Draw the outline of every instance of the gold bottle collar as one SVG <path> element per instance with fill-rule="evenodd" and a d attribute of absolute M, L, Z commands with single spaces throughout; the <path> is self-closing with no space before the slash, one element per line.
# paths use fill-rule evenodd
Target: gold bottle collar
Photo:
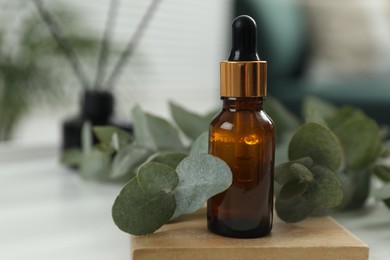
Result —
<path fill-rule="evenodd" d="M 220 64 L 220 72 L 221 77 L 220 82 L 220 91 L 222 97 L 265 97 L 267 93 L 267 65 L 266 61 L 222 61 Z"/>

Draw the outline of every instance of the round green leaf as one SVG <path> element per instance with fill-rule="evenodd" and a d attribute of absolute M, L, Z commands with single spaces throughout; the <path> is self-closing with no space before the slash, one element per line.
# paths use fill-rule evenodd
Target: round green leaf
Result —
<path fill-rule="evenodd" d="M 386 182 L 390 182 L 390 168 L 388 166 L 382 165 L 375 165 L 373 169 L 374 172 L 376 176 L 382 180 L 382 181 Z"/>
<path fill-rule="evenodd" d="M 184 159 L 178 166 L 176 170 L 180 181 L 175 191 L 176 205 L 176 211 L 174 216 L 176 217 L 182 214 L 186 214 L 194 212 L 203 206 L 209 198 L 227 189 L 232 184 L 232 173 L 228 165 L 222 160 L 214 156 L 207 154 L 198 154 L 196 155 L 192 155 Z"/>
<path fill-rule="evenodd" d="M 332 132 L 329 128 L 313 122 L 309 122 L 300 127 L 295 134 L 292 139 L 289 146 L 288 152 L 290 160 L 294 160 L 299 159 L 305 157 L 309 157 L 313 159 L 315 163 L 325 166 L 332 170 L 338 169 L 341 163 L 342 157 L 342 149 L 340 144 L 336 136 Z"/>
<path fill-rule="evenodd" d="M 101 178 L 105 179 L 109 176 L 110 172 L 110 156 L 105 153 L 100 151 L 96 149 L 92 149 L 91 151 L 87 153 L 82 155 L 81 160 L 79 165 L 80 175 L 84 178 L 88 179 L 97 178 Z"/>
<path fill-rule="evenodd" d="M 136 168 L 142 164 L 153 152 L 145 147 L 141 146 L 136 143 L 131 143 L 118 151 L 114 158 L 110 175 L 113 178 L 120 178 L 131 173 L 135 173 Z"/>
<path fill-rule="evenodd" d="M 291 199 L 301 195 L 305 192 L 308 186 L 308 183 L 304 181 L 302 181 L 298 179 L 293 179 L 289 181 L 284 185 L 283 186 L 280 191 L 279 196 L 280 199 L 285 200 Z"/>
<path fill-rule="evenodd" d="M 180 162 L 186 157 L 189 155 L 185 153 L 173 152 L 160 152 L 162 153 L 158 153 L 151 158 L 150 157 L 150 162 L 158 162 L 169 166 L 175 169 Z"/>
<path fill-rule="evenodd" d="M 178 131 L 171 123 L 164 119 L 144 112 L 139 106 L 135 106 L 132 110 L 132 114 L 134 123 L 134 127 L 135 139 L 137 143 L 146 147 L 154 151 L 163 150 L 161 151 L 171 150 L 175 151 L 179 150 L 183 150 L 183 146 L 179 137 Z"/>
<path fill-rule="evenodd" d="M 276 200 L 275 205 L 275 209 L 277 214 L 280 219 L 288 223 L 295 223 L 303 220 L 309 216 L 310 216 L 314 208 L 314 207 L 303 198 L 300 196 L 294 198 L 290 200 L 282 200 L 278 198 Z"/>
<path fill-rule="evenodd" d="M 281 164 L 279 165 L 275 168 L 275 181 L 279 184 L 283 185 L 290 181 L 294 179 L 296 179 L 300 182 L 305 181 L 312 181 L 313 179 L 313 175 L 307 167 L 307 166 L 300 163 L 297 161 L 301 161 L 307 164 L 307 165 L 311 165 L 313 161 L 309 158 L 303 158 L 300 160 L 298 160 Z"/>
<path fill-rule="evenodd" d="M 385 184 L 385 185 L 378 189 L 374 190 L 373 195 L 374 193 L 375 198 L 382 200 L 385 200 L 390 199 L 390 183 Z"/>
<path fill-rule="evenodd" d="M 122 147 L 132 141 L 132 136 L 126 131 L 117 127 L 111 126 L 95 126 L 94 128 L 93 126 L 93 131 L 99 141 L 106 144 L 112 144 L 113 142 L 113 138 L 114 134 L 116 134 L 118 139 L 119 145 L 119 147 Z"/>
<path fill-rule="evenodd" d="M 311 96 L 304 99 L 303 106 L 303 114 L 306 122 L 316 122 L 322 125 L 327 125 L 326 121 L 325 123 L 325 118 L 334 114 L 337 112 L 337 108 L 330 103 L 327 102 L 321 99 L 314 97 Z"/>
<path fill-rule="evenodd" d="M 150 166 L 153 168 L 146 168 L 139 172 L 139 176 L 134 178 L 127 183 L 118 196 L 115 201 L 112 210 L 112 216 L 115 223 L 122 231 L 135 235 L 143 235 L 152 233 L 169 221 L 175 211 L 176 206 L 174 193 L 172 191 L 177 183 L 177 176 L 173 169 L 168 170 L 164 169 L 161 171 L 155 171 L 154 166 Z M 156 183 L 158 182 L 164 183 L 160 186 Z M 143 188 L 138 185 L 141 183 Z"/>
<path fill-rule="evenodd" d="M 184 133 L 186 136 L 194 140 L 205 131 L 207 130 L 211 120 L 209 116 L 201 116 L 193 113 L 174 103 L 170 102 L 169 104 L 171 112 L 172 117 L 176 123 Z"/>
<path fill-rule="evenodd" d="M 208 131 L 204 132 L 192 143 L 190 154 L 201 154 L 203 153 L 206 154 L 208 153 L 208 149 L 209 135 Z"/>
<path fill-rule="evenodd" d="M 327 208 L 331 208 L 339 206 L 342 202 L 343 198 L 343 189 L 340 182 L 336 176 L 332 171 L 325 167 L 321 165 L 316 165 L 310 169 L 314 177 L 313 182 L 310 182 L 308 187 L 306 191 L 303 196 L 309 203 L 315 207 Z"/>
<path fill-rule="evenodd" d="M 380 154 L 382 146 L 382 140 L 379 126 L 375 121 L 367 117 L 350 119 L 335 129 L 334 132 L 340 141 L 344 151 L 347 167 L 354 170 L 365 168 L 374 162 Z"/>
<path fill-rule="evenodd" d="M 178 176 L 173 168 L 164 164 L 155 162 L 150 162 L 139 168 L 137 176 L 138 184 L 142 190 L 148 193 L 152 194 L 156 192 L 162 192 L 167 193 L 172 192 L 177 185 L 179 181 Z"/>

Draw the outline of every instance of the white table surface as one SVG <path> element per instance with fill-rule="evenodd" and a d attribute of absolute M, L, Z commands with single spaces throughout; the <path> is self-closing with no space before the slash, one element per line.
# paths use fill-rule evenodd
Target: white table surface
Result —
<path fill-rule="evenodd" d="M 58 149 L 52 147 L 17 147 L 0 145 L 0 260 L 40 259 L 97 260 L 103 259 L 118 260 L 130 259 L 130 249 L 129 236 L 118 229 L 113 222 L 111 216 L 111 206 L 121 187 L 116 185 L 83 180 L 75 173 L 60 166 L 58 162 Z"/>
<path fill-rule="evenodd" d="M 129 236 L 117 229 L 111 218 L 111 206 L 121 187 L 117 185 L 83 180 L 75 173 L 58 165 L 58 150 L 52 145 L 31 147 L 12 145 L 0 145 L 0 260 L 40 259 L 44 260 L 49 259 L 95 260 L 104 259 L 113 259 L 118 260 L 131 258 Z M 335 218 L 357 236 L 370 246 L 370 259 L 377 260 L 390 260 L 390 211 L 382 205 L 374 204 L 356 212 L 337 214 Z"/>

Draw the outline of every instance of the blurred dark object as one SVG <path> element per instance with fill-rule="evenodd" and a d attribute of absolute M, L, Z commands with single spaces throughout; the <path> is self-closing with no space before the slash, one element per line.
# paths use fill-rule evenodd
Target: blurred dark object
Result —
<path fill-rule="evenodd" d="M 84 93 L 80 106 L 81 110 L 79 115 L 64 122 L 62 132 L 63 130 L 62 151 L 73 148 L 81 148 L 81 132 L 84 122 L 89 121 L 93 127 L 94 126 L 111 125 L 119 127 L 129 132 L 132 132 L 132 128 L 130 124 L 122 123 L 113 118 L 114 108 L 114 98 L 111 92 L 105 91 L 89 90 Z M 94 144 L 98 143 L 96 137 L 94 137 Z"/>
<path fill-rule="evenodd" d="M 272 1 L 264 0 L 234 0 L 234 16 L 245 14 L 252 16 L 256 20 L 258 27 L 258 46 L 260 58 L 268 61 L 268 89 L 270 94 L 278 99 L 292 111 L 296 114 L 301 114 L 300 110 L 302 99 L 309 95 L 317 96 L 336 104 L 353 105 L 362 109 L 381 124 L 390 124 L 390 118 L 390 93 L 390 72 L 375 74 L 355 73 L 351 73 L 347 76 L 327 74 L 320 79 L 310 74 L 313 68 L 313 60 L 323 46 L 329 43 L 329 47 L 339 43 L 336 38 L 319 38 L 318 34 L 324 33 L 317 29 L 322 26 L 325 30 L 332 26 L 331 30 L 352 25 L 352 29 L 344 34 L 338 32 L 337 36 L 346 37 L 354 36 L 360 32 L 360 37 L 367 38 L 363 33 L 367 28 L 360 27 L 360 23 L 366 16 L 352 13 L 359 10 L 353 6 L 349 7 L 343 2 L 330 6 L 336 10 L 332 13 L 326 1 L 291 1 L 276 0 Z M 356 51 L 355 62 L 350 62 L 351 65 L 334 67 L 329 70 L 343 70 L 347 72 L 349 68 L 358 65 L 360 70 L 371 69 L 370 62 L 364 57 L 372 50 L 353 49 L 349 52 Z M 333 48 L 335 53 L 325 53 L 341 61 L 349 50 L 347 45 L 339 47 L 344 49 Z M 332 15 L 322 20 L 319 6 Z M 336 19 L 335 14 L 340 19 L 340 23 L 331 19 Z M 362 45 L 361 41 L 353 41 L 358 44 Z M 386 70 L 390 68 L 381 66 Z M 319 20 L 324 24 L 318 24 Z"/>

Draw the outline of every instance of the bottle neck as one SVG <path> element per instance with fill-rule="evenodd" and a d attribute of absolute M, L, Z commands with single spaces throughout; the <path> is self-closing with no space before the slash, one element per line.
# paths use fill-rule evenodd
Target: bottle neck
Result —
<path fill-rule="evenodd" d="M 263 103 L 265 99 L 265 97 L 241 97 L 237 98 L 227 97 L 220 97 L 223 101 L 223 109 L 233 110 L 237 111 L 238 110 L 251 110 L 258 111 L 263 110 Z"/>

